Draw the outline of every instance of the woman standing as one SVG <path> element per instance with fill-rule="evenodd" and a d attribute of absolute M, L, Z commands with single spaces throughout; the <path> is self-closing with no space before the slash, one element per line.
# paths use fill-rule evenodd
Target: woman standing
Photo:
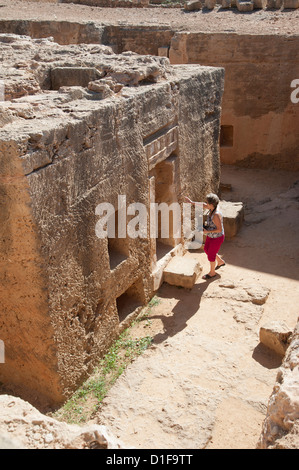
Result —
<path fill-rule="evenodd" d="M 206 202 L 202 204 L 204 208 L 209 210 L 207 217 L 207 221 L 202 231 L 207 235 L 206 238 L 204 249 L 210 263 L 210 269 L 209 273 L 202 277 L 205 279 L 210 279 L 216 276 L 216 270 L 225 265 L 224 261 L 218 254 L 225 237 L 223 223 L 223 217 L 218 207 L 219 203 L 219 199 L 217 195 L 213 193 L 209 193 L 206 197 Z M 193 204 L 197 203 L 192 201 L 186 196 L 187 201 Z"/>

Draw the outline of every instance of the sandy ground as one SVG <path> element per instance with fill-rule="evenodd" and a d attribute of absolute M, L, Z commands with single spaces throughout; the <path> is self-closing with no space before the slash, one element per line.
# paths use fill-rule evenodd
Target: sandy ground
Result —
<path fill-rule="evenodd" d="M 0 19 L 41 20 L 70 21 L 85 22 L 90 21 L 103 24 L 124 25 L 138 25 L 153 26 L 158 25 L 175 30 L 214 32 L 229 32 L 255 34 L 299 34 L 299 10 L 256 10 L 243 14 L 236 9 L 223 9 L 218 5 L 212 10 L 204 10 L 193 12 L 186 12 L 179 8 L 116 8 L 104 8 L 81 5 L 58 3 L 54 0 L 43 1 L 28 1 L 0 0 Z"/>
<path fill-rule="evenodd" d="M 246 209 L 246 219 L 241 231 L 233 240 L 226 240 L 221 251 L 227 263 L 214 281 L 204 281 L 201 276 L 208 271 L 209 266 L 204 253 L 191 251 L 187 255 L 199 258 L 204 270 L 191 291 L 164 284 L 157 293 L 159 304 L 152 308 L 148 319 L 136 326 L 136 335 L 150 335 L 154 337 L 153 345 L 131 365 L 110 391 L 94 421 L 105 425 L 129 447 L 153 449 L 255 449 L 260 434 L 268 403 L 282 358 L 259 343 L 259 327 L 273 320 L 284 320 L 292 329 L 297 322 L 299 295 L 298 247 L 295 242 L 298 238 L 299 225 L 298 212 L 299 185 L 291 186 L 299 178 L 299 174 L 267 170 L 254 170 L 231 167 L 222 167 L 222 182 L 232 183 L 232 192 L 222 193 L 222 199 L 244 202 Z M 218 284 L 224 281 L 231 281 L 237 285 L 252 284 L 257 287 L 270 289 L 269 296 L 258 315 L 252 310 L 245 315 L 248 304 L 236 302 L 236 289 L 221 289 Z"/>

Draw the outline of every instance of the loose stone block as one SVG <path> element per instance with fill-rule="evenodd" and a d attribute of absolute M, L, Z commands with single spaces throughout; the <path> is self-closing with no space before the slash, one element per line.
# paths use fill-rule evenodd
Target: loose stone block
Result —
<path fill-rule="evenodd" d="M 196 280 L 202 269 L 200 263 L 195 259 L 187 257 L 179 256 L 174 256 L 164 270 L 164 281 L 169 284 L 186 288 L 191 288 L 195 285 Z"/>
<path fill-rule="evenodd" d="M 243 223 L 244 217 L 244 207 L 242 202 L 238 202 L 220 201 L 220 209 L 223 215 L 223 221 L 225 233 L 225 238 L 233 238 L 237 234 L 241 227 Z"/>
<path fill-rule="evenodd" d="M 56 67 L 51 70 L 51 75 L 52 89 L 57 91 L 60 87 L 67 86 L 81 86 L 86 87 L 90 81 L 96 80 L 102 78 L 103 73 L 99 72 L 96 68 L 90 67 Z"/>
<path fill-rule="evenodd" d="M 245 12 L 249 11 L 253 11 L 254 7 L 254 2 L 252 1 L 244 1 L 238 0 L 236 1 L 237 9 L 240 11 Z"/>
<path fill-rule="evenodd" d="M 221 4 L 222 8 L 227 8 L 231 7 L 232 4 L 231 0 L 222 0 Z"/>
<path fill-rule="evenodd" d="M 200 10 L 202 7 L 202 2 L 199 0 L 191 0 L 187 2 L 186 2 L 184 6 L 184 9 L 187 11 Z"/>
<path fill-rule="evenodd" d="M 292 331 L 286 323 L 279 321 L 275 321 L 260 327 L 260 342 L 277 353 L 283 356 L 284 355 L 289 344 L 289 340 L 291 336 Z"/>

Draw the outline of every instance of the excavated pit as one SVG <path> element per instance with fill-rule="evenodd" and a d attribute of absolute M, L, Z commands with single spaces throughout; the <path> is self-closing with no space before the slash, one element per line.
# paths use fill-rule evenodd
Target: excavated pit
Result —
<path fill-rule="evenodd" d="M 0 21 L 0 31 L 27 35 L 33 38 L 42 37 L 53 37 L 55 42 L 62 44 L 73 44 L 94 43 L 109 46 L 117 54 L 129 51 L 141 54 L 169 57 L 171 64 L 197 64 L 209 66 L 221 67 L 225 69 L 225 86 L 222 104 L 220 153 L 222 162 L 226 164 L 235 164 L 246 167 L 269 168 L 298 171 L 298 134 L 297 130 L 298 116 L 298 107 L 291 99 L 293 81 L 299 76 L 299 33 L 293 25 L 297 18 L 296 14 L 298 10 L 279 12 L 278 22 L 273 10 L 255 10 L 250 17 L 244 13 L 248 24 L 253 23 L 251 32 L 242 20 L 235 28 L 220 27 L 223 15 L 229 16 L 231 12 L 218 10 L 208 15 L 219 15 L 209 25 L 209 20 L 203 25 L 204 12 L 198 12 L 198 25 L 196 26 L 195 17 L 190 17 L 190 22 L 179 26 L 172 21 L 158 20 L 156 13 L 154 24 L 149 20 L 138 24 L 131 9 L 132 21 L 127 20 L 101 21 L 86 21 L 86 10 L 78 5 L 81 15 L 85 20 L 77 23 L 71 15 L 71 22 L 59 20 L 57 11 L 57 19 L 53 21 L 28 19 L 24 20 L 8 19 Z M 290 16 L 289 28 L 283 22 L 283 29 L 270 27 L 283 21 L 282 15 Z M 47 77 L 43 85 L 46 89 L 51 86 Z M 93 12 L 96 17 L 97 9 L 93 7 Z M 68 7 L 60 4 L 60 9 Z M 70 15 L 69 11 L 65 10 L 65 15 Z M 169 17 L 173 14 L 170 8 Z M 137 9 L 141 12 L 147 9 Z"/>
<path fill-rule="evenodd" d="M 298 171 L 298 107 L 290 99 L 290 84 L 299 74 L 299 36 L 296 32 L 278 35 L 178 31 L 176 27 L 136 25 L 109 25 L 80 22 L 14 19 L 0 21 L 1 45 L 11 48 L 16 55 L 1 78 L 5 83 L 5 101 L 1 121 L 1 141 L 3 160 L 1 180 L 2 191 L 12 203 L 9 207 L 2 203 L 1 211 L 9 237 L 3 240 L 2 251 L 12 264 L 8 271 L 4 265 L 4 311 L 11 311 L 10 286 L 23 285 L 17 295 L 21 300 L 15 319 L 11 318 L 5 343 L 9 345 L 10 330 L 18 324 L 20 341 L 11 351 L 7 348 L 9 362 L 2 378 L 14 386 L 25 397 L 38 402 L 36 391 L 48 402 L 60 403 L 89 375 L 95 361 L 153 294 L 153 267 L 177 245 L 172 239 L 166 244 L 148 242 L 133 246 L 128 240 L 105 243 L 96 256 L 91 242 L 86 248 L 84 242 L 91 239 L 91 228 L 85 214 L 104 196 L 115 203 L 117 191 L 111 191 L 111 183 L 122 195 L 129 187 L 120 168 L 132 175 L 139 188 L 150 178 L 152 189 L 160 174 L 171 169 L 165 195 L 173 194 L 171 186 L 180 177 L 180 186 L 173 190 L 176 197 L 182 189 L 193 192 L 201 199 L 209 187 L 216 188 L 219 184 L 219 155 L 214 145 L 219 139 L 221 162 L 248 167 Z M 187 143 L 190 130 L 195 134 L 197 128 L 184 121 L 187 112 L 195 114 L 196 110 L 186 105 L 191 88 L 200 82 L 203 115 L 196 118 L 201 127 L 200 138 Z M 208 176 L 208 183 L 194 185 L 187 175 L 195 162 L 191 155 L 198 147 L 204 165 L 200 175 Z M 101 153 L 107 145 L 107 166 L 101 161 L 98 175 L 92 175 L 84 159 L 94 158 L 91 150 L 95 144 Z M 165 139 L 169 130 L 176 130 L 164 156 L 148 153 L 153 139 L 160 148 L 161 136 Z M 61 224 L 62 244 L 55 235 L 57 221 L 68 215 L 67 230 Z M 123 138 L 122 132 L 128 132 L 134 121 L 136 126 L 136 136 Z M 223 79 L 220 67 L 225 68 L 225 82 L 220 123 L 220 107 Z M 133 107 L 109 104 L 119 99 L 135 103 Z M 111 154 L 117 170 L 114 177 L 109 169 Z M 163 117 L 153 110 L 162 99 Z M 182 64 L 201 64 L 197 78 L 193 68 Z M 108 129 L 100 124 L 103 115 L 107 123 L 117 122 Z M 88 181 L 80 182 L 75 176 L 84 171 Z M 64 351 L 61 345 L 67 334 L 71 338 Z M 109 185 L 98 177 L 101 172 L 110 178 Z M 24 253 L 23 272 L 16 267 Z M 119 163 L 117 154 L 124 143 L 125 149 Z M 140 191 L 137 196 L 143 200 L 150 193 Z M 25 308 L 29 317 L 18 322 Z M 36 339 L 35 352 L 31 352 L 32 336 Z M 25 323 L 30 325 L 28 337 L 24 336 Z M 149 265 L 139 253 L 148 253 Z M 159 189 L 156 185 L 155 200 L 160 200 Z M 148 160 L 135 164 L 145 153 Z M 43 348 L 37 341 L 42 330 Z M 133 145 L 137 153 L 127 158 Z M 136 123 L 146 115 L 140 129 Z M 79 225 L 73 226 L 74 217 L 78 217 Z M 177 146 L 177 125 L 181 147 Z M 123 117 L 128 121 L 120 131 Z M 98 197 L 88 197 L 96 189 Z M 26 54 L 34 49 L 33 53 L 27 61 Z M 149 121 L 159 122 L 153 129 Z M 25 227 L 31 227 L 24 238 Z M 15 244 L 24 237 L 18 249 Z M 16 215 L 16 223 L 8 220 Z M 104 266 L 96 267 L 105 258 Z M 57 292 L 66 300 L 58 299 Z M 36 324 L 32 325 L 33 313 Z"/>

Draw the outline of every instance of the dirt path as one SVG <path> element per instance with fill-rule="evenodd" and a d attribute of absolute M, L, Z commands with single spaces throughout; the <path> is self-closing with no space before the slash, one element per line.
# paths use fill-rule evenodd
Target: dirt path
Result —
<path fill-rule="evenodd" d="M 111 390 L 94 421 L 104 424 L 129 447 L 154 449 L 227 448 L 255 448 L 265 415 L 268 401 L 282 359 L 259 343 L 259 327 L 270 320 L 284 320 L 293 328 L 297 322 L 299 297 L 298 282 L 298 247 L 293 248 L 292 244 L 299 236 L 298 208 L 299 184 L 289 189 L 299 176 L 290 173 L 265 170 L 252 170 L 224 167 L 222 173 L 222 182 L 232 183 L 233 191 L 222 195 L 223 200 L 243 200 L 246 205 L 246 222 L 235 239 L 224 243 L 222 251 L 227 264 L 215 281 L 206 282 L 200 277 L 191 291 L 163 284 L 158 293 L 159 304 L 152 308 L 149 319 L 136 326 L 136 335 L 152 335 L 154 339 L 153 346 L 132 364 Z M 264 305 L 257 305 L 244 300 L 244 288 L 250 285 L 259 295 L 269 289 L 270 293 Z M 203 273 L 208 271 L 208 264 L 203 253 L 190 252 L 188 256 L 198 257 L 203 267 Z"/>

